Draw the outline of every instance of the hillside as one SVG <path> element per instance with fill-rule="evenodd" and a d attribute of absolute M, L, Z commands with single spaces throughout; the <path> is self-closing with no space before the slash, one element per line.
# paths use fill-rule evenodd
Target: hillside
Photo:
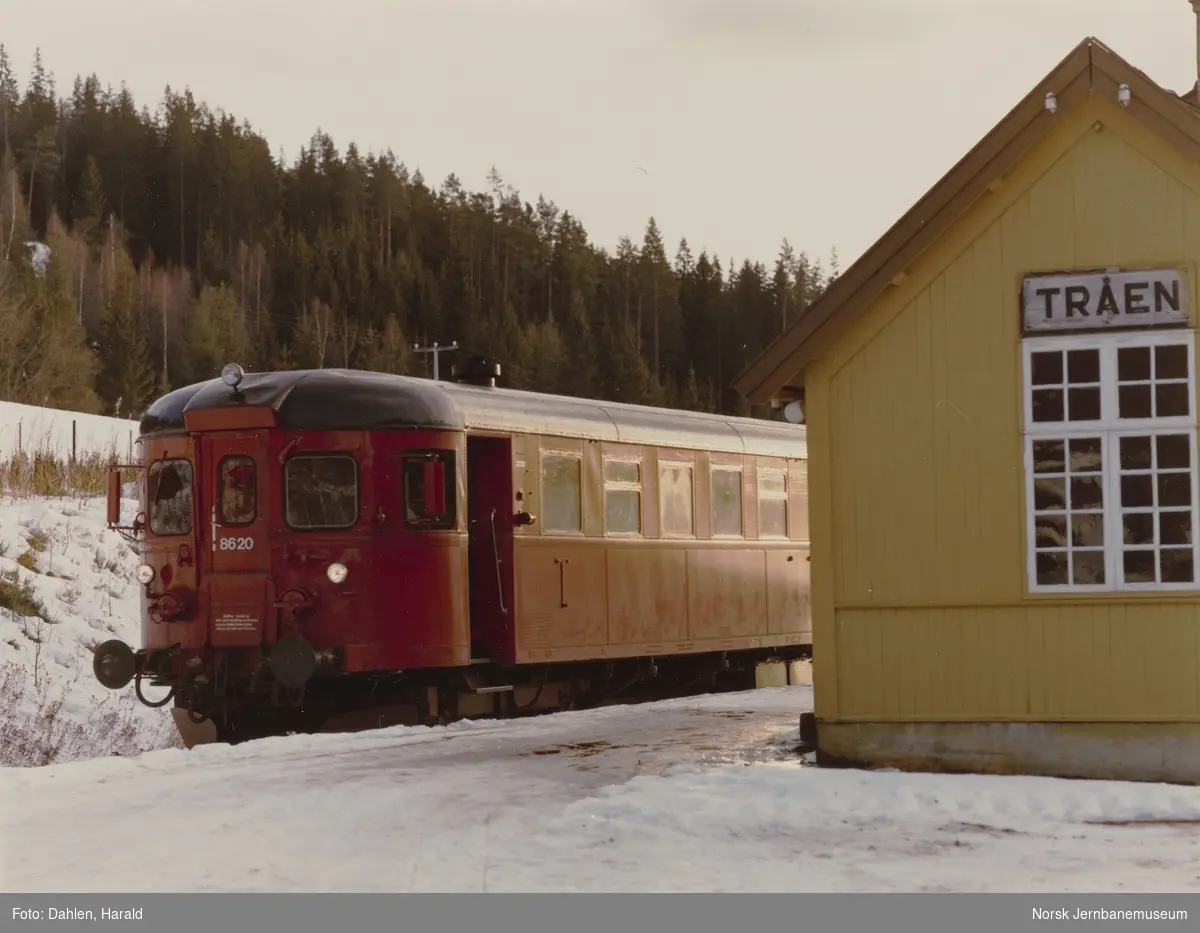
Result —
<path fill-rule="evenodd" d="M 364 153 L 352 140 L 340 145 L 319 129 L 290 163 L 247 122 L 169 86 L 155 107 L 104 84 L 98 76 L 78 77 L 64 95 L 38 53 L 25 81 L 0 45 L 0 103 L 9 144 L 0 139 L 0 324 L 12 337 L 0 346 L 0 399 L 115 414 L 135 412 L 160 391 L 213 376 L 232 358 L 249 369 L 349 367 L 408 374 L 428 374 L 430 357 L 413 352 L 413 343 L 460 344 L 443 366 L 477 353 L 500 360 L 509 387 L 746 414 L 730 385 L 737 372 L 819 295 L 837 270 L 836 250 L 826 266 L 783 240 L 777 257 L 717 257 L 684 236 L 669 239 L 658 218 L 632 218 L 633 230 L 612 252 L 593 244 L 579 216 L 547 195 L 522 196 L 494 168 L 477 191 L 452 173 L 438 183 L 388 149 Z"/>
<path fill-rule="evenodd" d="M 139 591 L 131 576 L 137 564 L 137 553 L 118 533 L 106 529 L 102 479 L 110 452 L 126 455 L 136 423 L 0 402 L 0 766 L 32 766 L 177 746 L 175 730 L 168 713 L 139 705 L 131 690 L 112 694 L 94 682 L 90 646 L 114 636 L 135 644 L 139 641 Z M 123 504 L 127 514 L 137 506 L 135 498 Z M 74 436 L 76 457 L 72 466 L 70 453 Z M 155 699 L 162 691 L 147 691 Z"/>

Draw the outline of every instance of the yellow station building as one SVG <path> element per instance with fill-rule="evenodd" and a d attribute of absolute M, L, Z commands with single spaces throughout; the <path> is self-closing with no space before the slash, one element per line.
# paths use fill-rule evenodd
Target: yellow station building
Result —
<path fill-rule="evenodd" d="M 824 761 L 921 769 L 1200 782 L 1200 582 L 1196 346 L 1197 265 L 1200 260 L 1200 86 L 1182 95 L 1163 89 L 1095 38 L 1082 42 L 912 209 L 741 375 L 737 388 L 756 403 L 800 401 L 808 431 L 815 710 L 806 725 Z"/>

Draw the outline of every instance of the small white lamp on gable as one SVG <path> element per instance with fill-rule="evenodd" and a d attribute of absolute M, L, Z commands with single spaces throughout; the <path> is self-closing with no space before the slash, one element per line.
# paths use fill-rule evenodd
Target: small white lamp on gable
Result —
<path fill-rule="evenodd" d="M 1129 87 L 1126 83 L 1119 86 L 1117 97 L 1119 103 L 1124 107 L 1128 107 L 1131 99 L 1131 92 Z"/>

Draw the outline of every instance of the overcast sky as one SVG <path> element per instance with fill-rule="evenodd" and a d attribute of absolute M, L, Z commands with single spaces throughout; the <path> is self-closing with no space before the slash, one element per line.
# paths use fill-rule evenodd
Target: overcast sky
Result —
<path fill-rule="evenodd" d="M 680 236 L 723 257 L 773 262 L 783 237 L 815 257 L 837 248 L 844 270 L 1080 40 L 1094 34 L 1160 83 L 1182 92 L 1196 77 L 1196 21 L 1187 0 L 342 0 L 35 0 L 0 0 L 0 38 L 24 78 L 37 46 L 66 94 L 75 75 L 93 73 L 114 87 L 125 81 L 140 103 L 155 106 L 167 84 L 248 120 L 291 160 L 319 125 L 343 148 L 353 139 L 363 150 L 388 148 L 435 186 L 450 172 L 478 191 L 492 165 L 532 203 L 540 192 L 580 217 L 595 242 L 610 248 L 623 233 L 639 241 L 648 216 L 655 215 L 673 253 Z"/>

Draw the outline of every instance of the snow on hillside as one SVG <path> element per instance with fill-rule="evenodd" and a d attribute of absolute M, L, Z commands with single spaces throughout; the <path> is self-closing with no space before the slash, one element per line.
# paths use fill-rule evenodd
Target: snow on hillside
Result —
<path fill-rule="evenodd" d="M 178 741 L 168 712 L 140 706 L 130 690 L 112 694 L 94 681 L 90 647 L 113 636 L 139 644 L 139 594 L 131 575 L 138 561 L 134 550 L 121 536 L 105 527 L 104 475 L 111 457 L 127 463 L 135 452 L 138 422 L 0 401 L 0 765 L 30 766 L 172 746 Z M 136 514 L 136 501 L 126 501 L 122 514 Z"/>
<path fill-rule="evenodd" d="M 106 528 L 103 499 L 0 498 L 0 766 L 31 766 L 176 746 L 178 741 L 167 709 L 153 710 L 138 703 L 132 689 L 111 693 L 94 680 L 90 647 L 114 636 L 134 645 L 139 644 L 139 590 L 131 575 L 138 562 L 135 552 L 120 535 Z M 148 699 L 157 699 L 163 691 L 146 689 Z M 127 501 L 124 514 L 133 514 L 135 503 Z"/>
<path fill-rule="evenodd" d="M 97 455 L 106 456 L 113 453 L 126 462 L 134 455 L 138 429 L 137 421 L 45 408 L 0 401 L 0 457 L 10 457 L 19 450 L 28 454 L 49 453 L 66 459 L 72 453 L 72 430 L 74 426 L 77 456 Z"/>

